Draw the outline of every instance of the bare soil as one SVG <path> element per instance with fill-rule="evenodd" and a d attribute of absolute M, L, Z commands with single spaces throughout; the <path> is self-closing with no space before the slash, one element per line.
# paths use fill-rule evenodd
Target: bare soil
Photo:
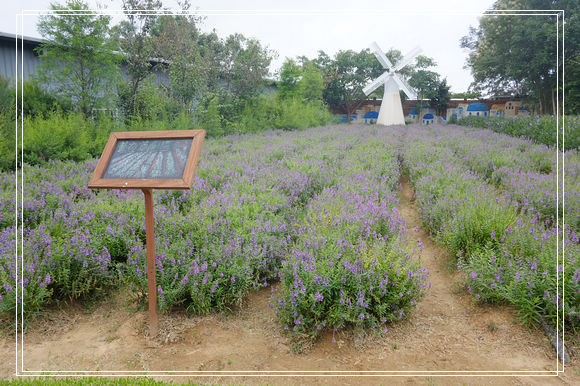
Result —
<path fill-rule="evenodd" d="M 520 325 L 510 307 L 484 306 L 473 302 L 460 284 L 459 273 L 450 272 L 447 252 L 433 242 L 422 228 L 414 200 L 412 187 L 403 178 L 399 210 L 407 225 L 409 239 L 415 243 L 419 237 L 424 246 L 421 256 L 422 264 L 430 273 L 431 289 L 409 318 L 391 326 L 388 332 L 381 336 L 370 333 L 364 337 L 351 331 L 337 333 L 327 332 L 310 348 L 304 348 L 300 354 L 277 321 L 274 310 L 268 306 L 273 288 L 266 288 L 252 294 L 242 306 L 230 313 L 213 314 L 201 317 L 191 317 L 175 312 L 160 316 L 160 337 L 151 340 L 147 335 L 147 315 L 145 310 L 136 311 L 134 302 L 123 292 L 87 311 L 79 306 L 54 312 L 34 322 L 23 335 L 23 370 L 51 372 L 59 371 L 100 371 L 122 375 L 132 371 L 161 371 L 150 375 L 160 380 L 179 382 L 257 384 L 494 384 L 521 385 L 580 384 L 580 360 L 576 354 L 559 376 L 528 376 L 524 371 L 531 371 L 537 375 L 556 370 L 557 357 L 546 335 L 541 329 L 530 330 Z M 0 378 L 12 378 L 15 371 L 15 337 L 4 330 L 0 338 Z M 265 371 L 321 371 L 315 376 L 266 376 Z M 375 375 L 366 377 L 342 376 L 328 371 L 350 371 L 350 375 Z M 242 371 L 259 371 L 261 376 L 243 376 Z M 496 376 L 483 376 L 475 371 L 487 371 Z M 206 371 L 213 377 L 201 377 L 199 371 Z M 409 373 L 378 373 L 381 371 L 405 371 Z M 171 371 L 189 371 L 180 374 Z"/>

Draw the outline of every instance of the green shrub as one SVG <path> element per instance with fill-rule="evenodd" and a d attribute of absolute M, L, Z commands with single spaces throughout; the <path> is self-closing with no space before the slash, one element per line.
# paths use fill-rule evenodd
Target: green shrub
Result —
<path fill-rule="evenodd" d="M 25 117 L 23 125 L 24 130 L 23 141 L 24 161 L 29 164 L 36 165 L 43 163 L 49 160 L 74 160 L 78 161 L 86 159 L 91 155 L 91 142 L 93 141 L 95 131 L 94 122 L 87 119 L 80 113 L 70 113 L 66 115 L 56 112 L 49 113 L 47 119 L 40 117 Z"/>
<path fill-rule="evenodd" d="M 16 128 L 14 119 L 12 114 L 0 114 L 0 170 L 14 170 L 15 166 L 15 158 L 16 154 L 15 143 L 15 132 Z"/>
<path fill-rule="evenodd" d="M 222 123 L 222 117 L 219 110 L 219 99 L 217 96 L 213 96 L 209 101 L 206 108 L 201 112 L 201 126 L 206 130 L 208 137 L 215 137 L 222 136 L 226 133 Z"/>
<path fill-rule="evenodd" d="M 457 124 L 472 127 L 489 129 L 496 132 L 505 134 L 516 137 L 523 137 L 528 138 L 537 143 L 542 143 L 549 146 L 556 146 L 558 135 L 558 122 L 560 125 L 560 131 L 559 135 L 560 145 L 560 149 L 568 150 L 580 147 L 580 122 L 576 116 L 568 116 L 564 117 L 564 123 L 561 118 L 550 116 L 522 117 L 507 118 L 505 117 L 476 117 L 472 116 L 462 118 L 458 120 Z M 564 144 L 562 144 L 563 137 L 562 133 L 566 134 Z"/>
<path fill-rule="evenodd" d="M 580 262 L 572 257 L 580 254 L 579 245 L 571 243 L 567 246 L 565 259 L 560 256 L 560 265 L 556 264 L 555 258 L 557 246 L 557 236 L 542 234 L 542 242 L 538 242 L 527 228 L 533 224 L 523 224 L 507 236 L 505 243 L 494 247 L 473 251 L 469 261 L 464 267 L 470 292 L 476 300 L 488 302 L 507 302 L 515 305 L 521 321 L 527 325 L 537 326 L 543 318 L 551 325 L 557 325 L 557 310 L 560 306 L 560 322 L 574 328 L 578 326 L 580 304 L 576 293 L 578 286 L 578 273 L 580 269 Z"/>
<path fill-rule="evenodd" d="M 141 85 L 133 99 L 131 84 L 127 82 L 119 84 L 118 89 L 119 107 L 126 121 L 130 124 L 135 120 L 142 121 L 162 121 L 173 120 L 182 110 L 178 102 L 165 93 L 162 88 L 156 85 L 153 77 L 148 77 Z"/>
<path fill-rule="evenodd" d="M 316 100 L 308 102 L 303 102 L 296 98 L 291 98 L 283 99 L 272 96 L 262 96 L 247 103 L 246 104 L 242 113 L 239 126 L 241 132 L 248 133 L 252 133 L 268 129 L 301 129 L 328 124 L 332 121 L 332 116 L 328 110 L 321 102 Z"/>
<path fill-rule="evenodd" d="M 13 110 L 15 102 L 14 97 L 15 99 L 15 91 L 11 84 L 11 82 L 1 76 L 0 77 L 0 114 L 4 115 L 8 113 Z"/>
<path fill-rule="evenodd" d="M 450 233 L 447 237 L 446 243 L 453 255 L 462 255 L 468 258 L 471 253 L 489 246 L 499 244 L 499 240 L 506 230 L 515 225 L 516 221 L 516 212 L 513 206 L 502 206 L 498 205 L 493 201 L 480 197 L 474 197 L 473 200 L 469 200 L 465 202 L 464 206 L 457 210 L 453 219 Z"/>

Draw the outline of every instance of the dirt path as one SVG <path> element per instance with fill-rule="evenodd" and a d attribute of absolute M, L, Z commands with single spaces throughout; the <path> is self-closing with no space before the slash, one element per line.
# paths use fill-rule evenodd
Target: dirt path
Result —
<path fill-rule="evenodd" d="M 423 241 L 422 263 L 430 272 L 431 290 L 408 320 L 393 325 L 387 334 L 381 337 L 371 335 L 362 340 L 351 332 L 335 334 L 336 343 L 332 343 L 332 332 L 327 333 L 305 354 L 294 353 L 290 342 L 278 324 L 273 309 L 269 308 L 270 288 L 263 289 L 251 295 L 243 307 L 229 315 L 219 314 L 191 318 L 174 313 L 160 317 L 164 342 L 152 342 L 145 339 L 146 312 L 131 310 L 132 303 L 121 294 L 87 313 L 81 309 L 52 314 L 52 320 L 38 321 L 24 336 L 24 367 L 28 370 L 37 370 L 164 371 L 222 371 L 215 377 L 180 377 L 173 373 L 171 378 L 156 376 L 161 380 L 172 380 L 177 382 L 275 384 L 535 384 L 580 384 L 580 362 L 575 357 L 560 377 L 471 377 L 457 372 L 453 378 L 423 375 L 412 377 L 259 377 L 226 377 L 224 371 L 407 371 L 415 374 L 419 371 L 464 371 L 472 374 L 476 371 L 547 371 L 556 369 L 556 356 L 543 332 L 528 330 L 515 323 L 515 317 L 509 308 L 483 307 L 473 303 L 457 283 L 458 275 L 449 273 L 445 252 L 431 241 L 423 229 L 414 203 L 412 189 L 403 178 L 400 199 L 400 211 L 407 224 L 409 239 L 414 242 L 418 237 Z M 14 371 L 14 337 L 3 336 L 0 340 L 0 378 L 10 378 Z"/>

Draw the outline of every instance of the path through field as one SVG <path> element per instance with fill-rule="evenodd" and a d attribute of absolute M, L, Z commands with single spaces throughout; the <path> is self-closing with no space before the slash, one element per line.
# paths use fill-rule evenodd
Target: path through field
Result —
<path fill-rule="evenodd" d="M 51 319 L 36 323 L 24 336 L 24 361 L 26 370 L 43 370 L 204 371 L 307 371 L 461 371 L 509 371 L 539 371 L 556 370 L 556 355 L 542 331 L 522 328 L 508 307 L 487 307 L 474 304 L 459 285 L 459 274 L 450 273 L 445 252 L 432 241 L 421 227 L 419 216 L 414 203 L 412 188 L 403 176 L 399 210 L 406 222 L 409 238 L 413 243 L 419 237 L 423 243 L 422 264 L 430 271 L 431 290 L 408 319 L 392 326 L 386 335 L 362 338 L 351 332 L 334 334 L 328 332 L 309 350 L 301 354 L 294 353 L 290 342 L 278 324 L 274 310 L 268 306 L 272 288 L 263 289 L 250 296 L 246 304 L 229 315 L 219 314 L 191 318 L 174 313 L 161 317 L 162 335 L 168 342 L 151 342 L 144 338 L 146 311 L 134 312 L 124 294 L 99 306 L 87 313 L 80 309 L 54 313 Z M 171 377 L 173 381 L 180 382 L 304 384 L 495 384 L 580 384 L 578 359 L 574 358 L 560 377 L 474 377 L 463 376 L 451 378 L 421 376 L 412 378 L 357 377 L 226 377 L 222 374 L 211 378 Z M 2 337 L 0 349 L 0 377 L 9 378 L 14 370 L 14 337 Z"/>

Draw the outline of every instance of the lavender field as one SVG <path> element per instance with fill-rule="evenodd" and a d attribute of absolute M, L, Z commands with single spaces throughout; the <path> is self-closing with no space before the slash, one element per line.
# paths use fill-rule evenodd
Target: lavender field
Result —
<path fill-rule="evenodd" d="M 557 174 L 555 149 L 485 130 L 460 127 L 417 126 L 395 127 L 343 125 L 290 132 L 272 131 L 256 135 L 236 135 L 205 142 L 192 191 L 156 191 L 154 195 L 158 295 L 161 311 L 182 307 L 197 315 L 238 305 L 253 290 L 279 282 L 271 297 L 282 328 L 300 336 L 316 337 L 321 331 L 349 326 L 380 329 L 410 313 L 429 289 L 428 273 L 420 264 L 421 243 L 406 239 L 405 224 L 397 210 L 400 175 L 408 173 L 415 190 L 423 224 L 437 241 L 450 250 L 465 278 L 465 290 L 480 301 L 515 304 L 523 322 L 536 325 L 542 318 L 555 325 L 557 306 L 564 310 L 564 322 L 576 329 L 580 326 L 580 252 L 578 236 L 580 225 L 580 156 L 577 150 L 565 152 L 565 174 Z M 84 297 L 93 293 L 126 288 L 143 301 L 147 289 L 143 198 L 141 191 L 91 190 L 86 188 L 96 162 L 54 162 L 45 168 L 25 166 L 23 203 L 17 202 L 24 226 L 15 231 L 15 175 L 1 174 L 0 313 L 11 314 L 17 308 L 15 247 L 22 258 L 18 263 L 25 292 L 22 307 L 29 317 L 55 303 Z"/>

